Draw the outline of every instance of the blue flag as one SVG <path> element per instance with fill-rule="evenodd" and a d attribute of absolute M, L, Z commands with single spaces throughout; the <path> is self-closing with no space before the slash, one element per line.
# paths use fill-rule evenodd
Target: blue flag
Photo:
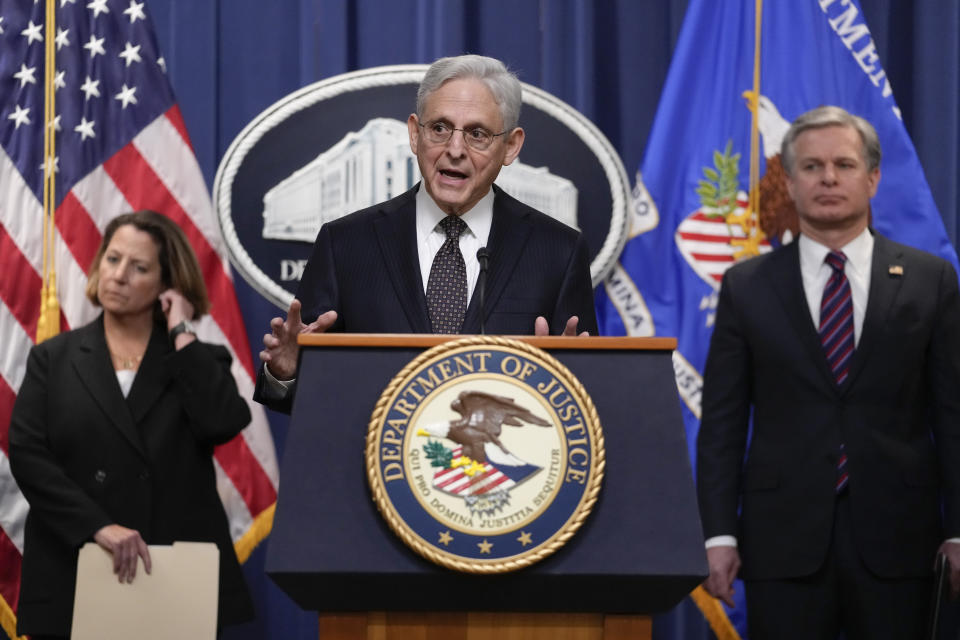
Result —
<path fill-rule="evenodd" d="M 868 120 L 877 128 L 883 152 L 879 189 L 872 203 L 872 226 L 886 237 L 941 255 L 958 267 L 956 253 L 950 242 L 902 120 L 875 45 L 856 0 L 816 0 L 763 3 L 760 17 L 756 1 L 691 0 L 670 68 L 635 189 L 631 234 L 617 267 L 598 294 L 599 325 L 604 335 L 677 336 L 675 366 L 692 461 L 699 424 L 702 378 L 722 275 L 730 265 L 791 241 L 797 233 L 797 214 L 787 195 L 779 155 L 781 139 L 794 118 L 815 107 L 832 103 Z M 717 625 L 715 603 L 694 594 L 719 637 L 733 637 L 745 627 L 743 602 Z M 755 207 L 751 203 L 751 168 L 755 176 Z M 761 27 L 759 46 L 755 36 L 758 17 Z"/>

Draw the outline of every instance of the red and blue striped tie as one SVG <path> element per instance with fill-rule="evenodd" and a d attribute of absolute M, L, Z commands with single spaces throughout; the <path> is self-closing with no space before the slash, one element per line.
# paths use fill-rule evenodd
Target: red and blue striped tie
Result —
<path fill-rule="evenodd" d="M 833 271 L 825 287 L 821 304 L 819 335 L 829 365 L 837 385 L 841 385 L 847 378 L 855 346 L 852 296 L 849 283 L 844 271 L 846 256 L 840 251 L 832 251 L 826 255 L 825 261 Z M 849 478 L 847 471 L 847 457 L 845 446 L 841 443 L 837 469 L 836 491 L 840 493 L 846 488 Z"/>

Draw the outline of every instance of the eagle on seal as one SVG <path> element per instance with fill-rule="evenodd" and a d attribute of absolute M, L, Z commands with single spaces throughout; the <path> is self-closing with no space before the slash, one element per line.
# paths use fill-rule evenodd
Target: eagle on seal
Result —
<path fill-rule="evenodd" d="M 515 466 L 528 464 L 514 455 L 503 445 L 499 438 L 503 424 L 520 427 L 525 423 L 548 427 L 550 422 L 533 414 L 510 398 L 479 391 L 462 391 L 450 405 L 461 417 L 446 423 L 433 423 L 417 431 L 422 435 L 429 435 L 446 438 L 462 446 L 462 455 L 478 463 L 488 462 Z"/>

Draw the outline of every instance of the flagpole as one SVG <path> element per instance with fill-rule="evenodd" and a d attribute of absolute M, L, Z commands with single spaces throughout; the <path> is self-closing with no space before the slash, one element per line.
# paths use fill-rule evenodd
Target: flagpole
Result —
<path fill-rule="evenodd" d="M 36 343 L 41 342 L 58 334 L 60 309 L 57 294 L 55 264 L 55 223 L 54 216 L 56 204 L 55 177 L 55 100 L 56 50 L 55 46 L 56 30 L 55 9 L 57 0 L 46 0 L 45 51 L 44 99 L 43 210 L 43 264 L 41 300 L 37 328 Z"/>
<path fill-rule="evenodd" d="M 755 0 L 755 36 L 753 78 L 751 120 L 750 160 L 749 181 L 748 191 L 751 216 L 759 216 L 759 108 L 760 86 L 761 55 L 762 17 L 762 0 Z"/>

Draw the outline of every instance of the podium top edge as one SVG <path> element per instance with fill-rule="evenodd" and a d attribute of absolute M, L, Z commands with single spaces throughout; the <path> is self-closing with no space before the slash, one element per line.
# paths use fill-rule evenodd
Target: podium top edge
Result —
<path fill-rule="evenodd" d="M 454 340 L 471 337 L 480 337 L 473 335 L 394 334 L 324 333 L 317 334 L 301 334 L 298 338 L 298 343 L 302 346 L 319 347 L 373 347 L 428 348 Z M 677 339 L 672 337 L 621 337 L 505 336 L 496 336 L 525 342 L 542 349 L 551 350 L 566 349 L 589 350 L 627 350 L 672 351 L 677 348 Z"/>

